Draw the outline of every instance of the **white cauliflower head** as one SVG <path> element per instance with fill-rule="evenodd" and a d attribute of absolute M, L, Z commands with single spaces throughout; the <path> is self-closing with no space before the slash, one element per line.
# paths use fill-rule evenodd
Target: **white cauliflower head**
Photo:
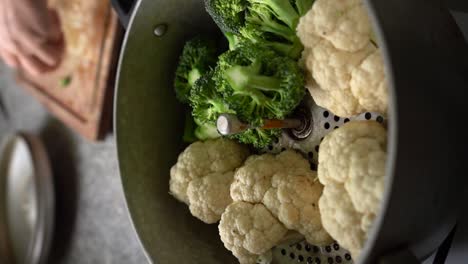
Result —
<path fill-rule="evenodd" d="M 268 209 L 289 229 L 297 231 L 303 235 L 309 243 L 316 245 L 327 245 L 334 241 L 324 229 L 321 222 L 319 207 L 318 202 L 321 195 L 323 187 L 317 179 L 315 172 L 309 170 L 309 174 L 297 175 L 291 175 L 284 173 L 274 175 L 272 179 L 272 186 L 266 193 L 264 197 L 263 202 Z"/>
<path fill-rule="evenodd" d="M 254 203 L 258 203 L 262 202 L 264 195 L 271 186 L 271 180 L 274 175 L 282 172 L 292 174 L 307 174 L 310 170 L 310 166 L 307 160 L 295 151 L 287 150 L 277 155 L 267 154 L 252 156 L 247 159 L 243 166 L 238 169 L 235 173 L 233 182 L 230 191 L 231 196 L 234 201 L 244 201 Z"/>
<path fill-rule="evenodd" d="M 202 221 L 209 224 L 219 221 L 225 209 L 232 201 L 230 194 L 230 186 L 233 180 L 234 170 L 240 166 L 249 154 L 248 148 L 231 140 L 222 138 L 203 142 L 196 142 L 189 146 L 184 152 L 179 155 L 178 162 L 171 169 L 170 176 L 170 191 L 173 196 L 179 200 L 187 204 L 192 214 Z"/>
<path fill-rule="evenodd" d="M 351 251 L 354 258 L 358 257 L 367 237 L 368 232 L 375 218 L 379 211 L 384 189 L 387 138 L 386 131 L 381 124 L 373 121 L 357 121 L 348 123 L 337 129 L 325 137 L 320 146 L 318 172 L 319 181 L 324 185 L 323 194 L 319 202 L 319 207 L 323 225 L 326 231 L 345 248 Z"/>
<path fill-rule="evenodd" d="M 213 173 L 201 178 L 193 179 L 189 184 L 187 191 L 189 202 L 189 207 L 191 214 L 206 223 L 209 224 L 215 223 L 220 220 L 221 216 L 225 209 L 232 201 L 230 194 L 230 186 L 232 182 L 234 173 L 233 170 L 225 173 Z"/>
<path fill-rule="evenodd" d="M 266 252 L 276 245 L 286 234 L 287 230 L 271 213 L 263 204 L 253 204 L 245 202 L 235 202 L 227 207 L 221 218 L 219 225 L 219 231 L 221 239 L 225 247 L 233 253 L 239 260 L 241 264 L 254 264 L 258 256 Z"/>
<path fill-rule="evenodd" d="M 308 23 L 310 28 L 310 32 L 323 38 L 332 43 L 335 48 L 350 52 L 355 52 L 365 47 L 371 38 L 372 30 L 366 8 L 361 0 L 316 0 L 309 14 L 305 16 L 311 20 Z"/>
<path fill-rule="evenodd" d="M 361 0 L 317 0 L 309 11 L 301 18 L 297 29 L 297 33 L 305 48 L 300 61 L 308 73 L 306 85 L 314 100 L 318 105 L 328 109 L 336 115 L 347 117 L 362 113 L 366 111 L 386 113 L 388 102 L 387 81 L 385 75 L 383 61 L 380 52 L 372 40 L 372 29 L 365 9 Z"/>

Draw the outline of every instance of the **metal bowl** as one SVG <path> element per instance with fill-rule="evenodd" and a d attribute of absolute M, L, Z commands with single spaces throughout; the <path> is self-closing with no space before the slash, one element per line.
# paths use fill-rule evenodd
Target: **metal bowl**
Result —
<path fill-rule="evenodd" d="M 37 137 L 23 133 L 9 136 L 4 142 L 0 158 L 0 256 L 5 263 L 34 264 L 46 263 L 52 237 L 54 221 L 54 193 L 52 177 L 48 158 L 43 145 Z"/>

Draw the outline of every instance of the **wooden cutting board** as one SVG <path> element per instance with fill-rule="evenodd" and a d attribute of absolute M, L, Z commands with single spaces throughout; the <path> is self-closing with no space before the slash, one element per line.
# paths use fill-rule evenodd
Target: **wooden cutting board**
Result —
<path fill-rule="evenodd" d="M 65 56 L 60 66 L 53 72 L 45 74 L 39 77 L 33 77 L 24 72 L 18 71 L 17 76 L 17 81 L 42 103 L 47 107 L 50 112 L 80 134 L 91 140 L 100 140 L 111 130 L 113 91 L 117 61 L 123 31 L 119 24 L 117 16 L 112 9 L 109 0 L 52 0 L 49 4 L 58 10 L 61 20 L 66 42 L 66 49 Z"/>

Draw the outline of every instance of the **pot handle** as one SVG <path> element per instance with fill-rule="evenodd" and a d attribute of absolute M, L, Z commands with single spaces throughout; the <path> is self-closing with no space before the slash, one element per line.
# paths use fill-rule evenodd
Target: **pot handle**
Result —
<path fill-rule="evenodd" d="M 134 0 L 111 0 L 111 3 L 118 16 L 121 23 L 124 28 L 127 29 L 131 15 L 135 6 L 136 1 Z"/>

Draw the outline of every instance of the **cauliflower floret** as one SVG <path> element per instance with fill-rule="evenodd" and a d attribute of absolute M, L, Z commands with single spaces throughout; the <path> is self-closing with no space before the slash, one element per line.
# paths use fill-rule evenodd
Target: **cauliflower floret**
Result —
<path fill-rule="evenodd" d="M 232 170 L 228 172 L 223 174 L 217 173 L 210 174 L 204 177 L 193 179 L 189 184 L 187 191 L 189 202 L 189 208 L 193 216 L 194 216 L 206 223 L 209 224 L 215 223 L 220 220 L 222 214 L 227 206 L 233 202 L 230 195 L 230 186 L 232 182 L 234 173 Z"/>
<path fill-rule="evenodd" d="M 244 201 L 254 203 L 261 203 L 266 192 L 271 186 L 271 179 L 275 174 L 283 172 L 292 175 L 298 174 L 301 175 L 306 175 L 310 170 L 310 166 L 306 159 L 296 152 L 291 150 L 288 150 L 276 155 L 269 154 L 257 155 L 249 157 L 243 166 L 238 169 L 235 173 L 233 182 L 230 191 L 231 196 L 234 201 Z"/>
<path fill-rule="evenodd" d="M 370 54 L 376 49 L 370 44 L 363 49 L 357 52 L 348 52 L 337 49 L 326 40 L 322 40 L 312 51 L 312 60 L 308 60 L 307 65 L 309 69 L 312 69 L 312 75 L 317 82 L 322 86 L 331 88 L 328 90 L 349 90 L 349 83 L 352 71 Z"/>
<path fill-rule="evenodd" d="M 379 123 L 372 121 L 357 121 L 348 123 L 326 136 L 320 146 L 318 173 L 319 180 L 324 186 L 323 194 L 319 201 L 319 207 L 323 225 L 326 231 L 344 247 L 348 249 L 353 254 L 354 258 L 358 257 L 367 237 L 368 232 L 379 210 L 384 190 L 386 151 L 387 138 L 385 129 Z"/>
<path fill-rule="evenodd" d="M 187 194 L 187 189 L 189 184 L 193 179 L 200 178 L 213 173 L 224 173 L 232 171 L 241 166 L 244 161 L 248 156 L 249 152 L 247 147 L 229 139 L 219 138 L 220 139 L 210 140 L 203 142 L 195 142 L 188 147 L 179 155 L 177 163 L 170 169 L 170 192 L 175 198 L 189 205 L 189 200 Z"/>
<path fill-rule="evenodd" d="M 328 109 L 336 115 L 347 117 L 368 111 L 386 114 L 388 103 L 388 90 L 382 57 L 373 40 L 373 32 L 365 9 L 361 0 L 317 0 L 309 11 L 301 18 L 297 28 L 297 33 L 305 48 L 299 63 L 308 72 L 306 85 L 317 105 Z"/>
<path fill-rule="evenodd" d="M 350 165 L 352 169 L 349 172 L 349 177 L 345 184 L 345 188 L 350 195 L 350 197 L 356 209 L 360 212 L 372 214 L 377 214 L 384 190 L 385 168 L 386 155 L 385 146 L 373 139 L 366 138 L 358 140 L 349 147 L 353 148 L 357 153 L 350 157 L 351 164 Z M 362 153 L 367 153 L 367 155 L 362 155 Z"/>
<path fill-rule="evenodd" d="M 388 85 L 385 76 L 383 59 L 379 50 L 376 50 L 361 63 L 361 65 L 353 70 L 350 85 L 353 96 L 359 100 L 359 104 L 365 109 L 371 109 L 383 113 L 387 113 L 388 99 Z"/>
<path fill-rule="evenodd" d="M 359 255 L 360 251 L 363 247 L 366 239 L 365 231 L 361 228 L 362 215 L 355 210 L 348 194 L 342 185 L 333 185 L 325 186 L 323 193 L 319 201 L 320 212 L 323 226 L 338 243 L 349 251 L 355 260 Z"/>
<path fill-rule="evenodd" d="M 325 245 L 329 244 L 333 241 L 329 235 L 324 229 L 321 222 L 318 205 L 318 201 L 321 195 L 323 187 L 316 178 L 316 173 L 311 171 L 307 174 L 297 176 L 284 173 L 274 175 L 272 179 L 272 187 L 266 193 L 264 197 L 263 202 L 268 209 L 289 229 L 295 230 L 304 235 L 308 242 L 315 245 Z"/>
<path fill-rule="evenodd" d="M 311 50 L 323 39 L 315 33 L 314 29 L 315 28 L 311 26 L 313 23 L 314 18 L 310 15 L 311 11 L 310 10 L 307 14 L 301 17 L 296 30 L 297 34 L 301 41 L 304 47 L 304 51 Z M 304 57 L 304 53 L 303 56 L 301 57 Z"/>
<path fill-rule="evenodd" d="M 348 52 L 337 49 L 326 40 L 323 40 L 314 47 L 306 61 L 306 67 L 314 79 L 308 78 L 306 86 L 317 104 L 330 110 L 335 114 L 342 116 L 351 116 L 361 112 L 375 110 L 370 110 L 365 108 L 359 103 L 359 99 L 352 94 L 350 84 L 353 71 L 376 49 L 370 44 L 363 49 L 357 52 Z"/>
<path fill-rule="evenodd" d="M 386 154 L 386 145 L 387 139 L 386 132 L 382 125 L 374 121 L 354 121 L 345 124 L 332 132 L 325 137 L 320 146 L 318 173 L 318 177 L 321 183 L 325 185 L 336 183 L 343 183 L 349 179 L 350 173 L 349 167 L 354 170 L 363 169 L 362 165 L 366 165 L 366 158 L 374 158 L 375 152 L 366 152 L 366 149 L 361 146 L 363 142 L 374 142 L 376 150 L 380 149 L 382 153 Z M 360 164 L 356 162 L 358 158 L 361 158 Z M 360 167 L 354 166 L 359 164 Z M 349 162 L 355 162 L 352 164 Z"/>
<path fill-rule="evenodd" d="M 361 0 L 316 0 L 310 12 L 307 16 L 310 29 L 308 31 L 325 39 L 332 43 L 335 48 L 345 51 L 351 52 L 355 52 L 365 47 L 370 42 L 372 31 L 366 8 Z"/>
<path fill-rule="evenodd" d="M 287 230 L 270 212 L 263 204 L 254 204 L 243 202 L 235 202 L 228 206 L 222 215 L 219 227 L 219 231 L 221 239 L 225 247 L 233 253 L 239 260 L 241 264 L 252 264 L 256 262 L 258 256 L 266 252 L 276 245 L 286 234 Z"/>
<path fill-rule="evenodd" d="M 315 81 L 311 81 L 307 83 L 307 87 L 316 104 L 320 106 L 325 107 L 332 112 L 337 115 L 342 116 L 350 116 L 355 113 L 365 112 L 364 111 L 357 101 L 353 98 L 352 93 L 348 90 L 335 90 L 329 91 L 322 89 Z"/>
<path fill-rule="evenodd" d="M 236 171 L 233 184 L 231 186 L 231 195 L 234 201 L 243 201 L 253 203 L 262 203 L 288 228 L 297 231 L 306 237 L 310 243 L 322 245 L 333 241 L 322 227 L 318 207 L 318 200 L 322 191 L 322 185 L 316 179 L 316 174 L 310 168 L 309 162 L 298 153 L 292 150 L 288 150 L 277 155 L 267 154 L 250 157 L 243 166 Z"/>

